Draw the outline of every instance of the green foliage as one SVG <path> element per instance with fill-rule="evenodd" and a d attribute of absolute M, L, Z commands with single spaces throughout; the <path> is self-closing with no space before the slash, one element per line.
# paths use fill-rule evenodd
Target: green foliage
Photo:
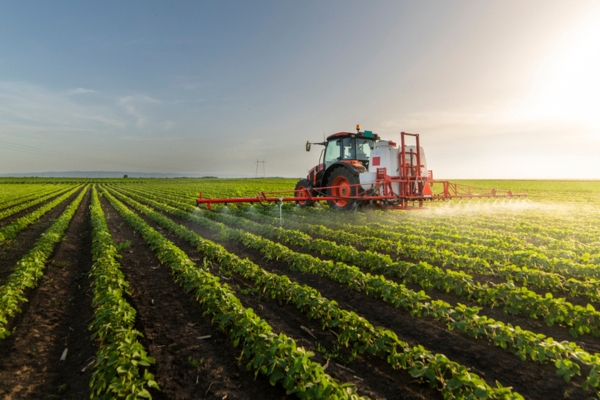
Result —
<path fill-rule="evenodd" d="M 395 262 L 390 258 L 368 250 L 361 252 L 347 245 L 339 245 L 330 241 L 315 238 L 314 236 L 328 236 L 342 242 L 358 243 L 353 236 L 339 230 L 331 231 L 322 226 L 310 224 L 290 224 L 314 233 L 312 237 L 300 232 L 268 225 L 269 218 L 255 213 L 251 214 L 245 213 L 245 217 L 260 220 L 258 224 L 224 213 L 202 213 L 202 215 L 245 229 L 241 230 L 227 229 L 223 224 L 209 222 L 202 218 L 169 207 L 150 199 L 146 194 L 144 200 L 157 208 L 173 213 L 179 217 L 193 220 L 231 240 L 239 241 L 262 252 L 266 258 L 283 260 L 299 270 L 320 274 L 393 304 L 408 309 L 414 316 L 431 316 L 448 324 L 449 329 L 458 329 L 475 337 L 485 337 L 497 346 L 508 349 L 524 360 L 528 359 L 539 362 L 556 361 L 573 359 L 578 361 L 557 364 L 557 372 L 566 379 L 580 374 L 580 363 L 595 367 L 595 358 L 572 342 L 558 342 L 539 334 L 517 328 L 478 314 L 479 309 L 475 307 L 469 308 L 459 304 L 454 308 L 442 301 L 433 301 L 422 292 L 413 292 L 382 277 L 362 273 L 358 268 L 348 266 L 340 262 L 335 263 L 296 253 L 265 238 L 270 237 L 275 240 L 341 260 L 347 260 L 357 265 L 388 275 L 401 277 L 412 276 L 413 281 L 425 287 L 439 287 L 433 277 L 437 276 L 444 289 L 467 295 L 479 287 L 488 287 L 475 284 L 469 275 L 428 265 L 422 262 L 418 264 Z M 523 306 L 522 298 L 541 303 L 534 309 L 546 311 L 546 320 L 551 321 L 572 316 L 572 310 L 563 299 L 556 299 L 551 296 L 539 296 L 525 288 L 519 288 L 510 283 L 499 286 L 487 294 L 490 302 L 504 301 L 506 309 L 518 312 L 528 307 Z M 193 207 L 174 201 L 167 202 L 191 211 Z M 587 378 L 591 385 L 598 385 L 593 378 L 594 369 Z M 579 324 L 580 332 L 585 333 L 590 323 Z M 361 246 L 369 246 L 369 238 L 361 237 Z M 594 313 L 593 306 L 585 307 L 585 312 Z M 245 231 L 253 231 L 264 237 L 253 235 Z"/>
<path fill-rule="evenodd" d="M 111 237 L 98 197 L 96 190 L 93 186 L 91 206 L 92 244 L 92 258 L 94 263 L 90 275 L 92 279 L 94 317 L 88 328 L 93 331 L 92 337 L 98 341 L 98 348 L 90 384 L 91 390 L 91 398 L 152 398 L 148 388 L 160 389 L 153 376 L 147 368 L 156 361 L 149 356 L 139 340 L 144 335 L 134 328 L 136 311 L 125 299 L 129 285 L 120 269 L 118 261 L 118 249 Z"/>
<path fill-rule="evenodd" d="M 18 261 L 5 283 L 0 289 L 0 340 L 10 335 L 10 331 L 5 328 L 8 323 L 8 318 L 13 316 L 22 311 L 19 307 L 20 303 L 28 300 L 23 296 L 26 289 L 36 287 L 40 278 L 43 276 L 46 262 L 54 250 L 55 246 L 62 238 L 72 218 L 80 204 L 87 189 L 82 190 L 76 198 L 54 222 L 36 242 L 34 246 L 22 259 Z M 70 191 L 68 195 L 73 194 Z"/>
<path fill-rule="evenodd" d="M 432 354 L 420 346 L 408 346 L 394 338 L 393 332 L 374 327 L 356 314 L 343 310 L 311 288 L 295 284 L 285 277 L 271 274 L 184 229 L 163 216 L 164 220 L 130 199 L 135 198 L 157 209 L 194 221 L 215 232 L 219 240 L 232 241 L 261 251 L 265 258 L 283 260 L 296 270 L 321 275 L 407 311 L 417 318 L 433 318 L 455 329 L 508 350 L 524 361 L 553 364 L 559 377 L 568 381 L 583 373 L 582 388 L 594 390 L 599 387 L 600 358 L 572 342 L 563 342 L 486 317 L 479 308 L 433 300 L 424 292 L 433 288 L 451 292 L 467 301 L 484 306 L 499 307 L 508 315 L 518 314 L 558 326 L 576 337 L 600 333 L 599 315 L 591 304 L 566 301 L 567 295 L 600 303 L 600 214 L 595 208 L 600 202 L 600 182 L 500 181 L 467 182 L 474 185 L 528 192 L 535 203 L 518 201 L 514 211 L 502 206 L 500 211 L 470 212 L 469 205 L 484 209 L 487 202 L 455 202 L 430 205 L 432 212 L 414 213 L 395 212 L 331 213 L 326 208 L 296 209 L 291 203 L 284 206 L 285 230 L 274 225 L 279 223 L 271 207 L 229 205 L 224 213 L 197 212 L 193 200 L 201 190 L 205 197 L 255 196 L 258 191 L 290 190 L 297 180 L 207 179 L 146 180 L 130 179 L 101 180 L 104 185 L 129 197 L 119 197 L 205 252 L 205 263 L 214 261 L 224 277 L 233 274 L 245 276 L 256 284 L 247 293 L 271 297 L 293 304 L 324 327 L 338 332 L 339 340 L 327 355 L 339 355 L 336 347 L 353 356 L 364 352 L 382 357 L 395 368 L 404 368 L 416 379 L 431 383 L 447 397 L 509 397 L 517 394 L 501 386 L 491 388 L 476 375 L 440 354 Z M 261 344 L 252 344 L 242 331 L 263 332 L 263 322 L 251 314 L 243 318 L 232 314 L 246 314 L 245 310 L 223 308 L 231 313 L 215 314 L 222 304 L 207 300 L 204 309 L 242 350 L 241 358 L 255 374 L 267 374 L 273 383 L 307 395 L 306 382 L 287 372 L 293 360 L 298 359 L 299 365 L 312 365 L 308 354 L 293 352 L 294 344 L 271 332 Z M 0 219 L 39 203 L 37 197 L 49 199 L 65 193 L 85 180 L 20 179 L 2 181 L 11 190 L 0 193 Z M 218 278 L 204 277 L 198 281 L 184 268 L 173 276 L 202 302 L 206 296 L 231 296 L 231 291 L 196 291 L 203 285 L 221 285 Z M 28 217 L 0 232 L 0 244 L 14 239 L 19 230 L 36 220 Z M 186 265 L 185 256 L 172 249 L 163 263 L 178 272 L 178 264 Z M 8 289 L 7 309 L 15 309 L 24 300 Z M 147 395 L 148 383 L 129 387 L 124 382 L 119 390 L 139 390 L 138 398 Z M 157 253 L 171 245 L 149 234 L 147 240 L 155 240 Z M 411 291 L 399 282 L 419 284 L 424 291 Z M 134 311 L 121 313 L 125 322 L 135 318 Z M 147 368 L 137 364 L 138 375 L 143 380 Z M 284 351 L 285 366 L 278 364 L 278 351 Z M 316 258 L 297 252 L 291 248 L 320 255 Z M 5 326 L 8 315 L 1 314 L 0 326 Z M 325 384 L 310 394 L 323 394 Z M 122 371 L 133 374 L 135 370 L 126 365 Z M 116 246 L 118 252 L 126 249 L 127 243 Z M 273 349 L 275 356 L 263 356 Z M 137 340 L 134 332 L 128 340 Z"/>
<path fill-rule="evenodd" d="M 118 253 L 120 253 L 130 248 L 131 246 L 131 242 L 129 241 L 124 241 L 117 244 L 116 245 L 116 249 Z"/>
<path fill-rule="evenodd" d="M 245 308 L 226 284 L 221 284 L 219 278 L 209 273 L 206 269 L 197 267 L 182 250 L 166 239 L 123 205 L 106 191 L 105 196 L 118 211 L 142 236 L 149 246 L 156 254 L 160 261 L 171 269 L 177 282 L 193 295 L 204 309 L 206 315 L 210 315 L 214 324 L 229 335 L 235 346 L 241 345 L 242 351 L 240 358 L 246 360 L 248 369 L 268 376 L 271 384 L 282 384 L 288 393 L 303 398 L 358 399 L 353 386 L 342 385 L 325 373 L 322 366 L 310 360 L 313 354 L 296 345 L 295 341 L 285 335 L 273 333 L 270 325 L 255 314 L 253 310 Z M 170 225 L 184 229 L 169 219 Z M 196 235 L 188 231 L 184 231 L 187 236 Z"/>
<path fill-rule="evenodd" d="M 0 202 L 0 219 L 6 218 L 28 208 L 32 207 L 64 192 L 72 188 L 72 186 L 66 186 L 62 185 L 57 188 L 53 186 L 47 186 L 39 185 L 42 187 L 34 188 L 34 194 L 26 194 L 23 196 L 19 195 L 22 193 L 27 193 L 27 191 L 18 191 L 5 187 L 2 188 L 10 193 L 4 202 Z"/>
<path fill-rule="evenodd" d="M 33 211 L 19 218 L 13 222 L 1 228 L 0 229 L 0 244 L 6 241 L 16 238 L 19 232 L 35 222 L 44 215 L 64 201 L 79 189 L 80 189 L 80 186 L 74 188 L 70 187 L 71 190 L 63 194 L 52 201 Z M 46 199 L 53 196 L 54 195 L 46 196 Z M 39 201 L 34 201 L 35 203 L 39 203 Z"/>
<path fill-rule="evenodd" d="M 196 359 L 191 356 L 189 356 L 188 359 L 188 361 L 191 367 L 193 368 L 197 368 L 202 365 L 204 364 L 204 358 L 202 357 L 198 359 Z"/>
<path fill-rule="evenodd" d="M 247 259 L 243 260 L 227 251 L 221 246 L 204 239 L 182 226 L 175 223 L 170 219 L 135 201 L 122 195 L 118 196 L 159 224 L 195 246 L 198 250 L 224 267 L 235 272 L 252 281 L 265 295 L 293 304 L 310 318 L 318 320 L 324 329 L 335 329 L 338 333 L 338 345 L 351 349 L 354 354 L 368 353 L 383 358 L 394 368 L 408 370 L 414 377 L 427 380 L 433 387 L 437 387 L 446 398 L 469 397 L 475 398 L 476 393 L 492 398 L 503 398 L 510 396 L 521 398 L 517 393 L 501 386 L 493 387 L 487 385 L 483 379 L 460 364 L 451 361 L 441 354 L 432 354 L 420 346 L 412 347 L 398 339 L 395 333 L 389 330 L 371 325 L 367 320 L 354 313 L 339 308 L 336 302 L 322 297 L 319 292 L 312 288 L 292 282 L 288 277 L 269 273 Z M 284 246 L 258 236 L 239 230 L 228 228 L 223 224 L 193 215 L 153 200 L 145 199 L 147 203 L 160 210 L 169 212 L 181 218 L 188 219 L 216 232 L 225 232 L 226 239 L 238 241 L 249 247 L 260 250 L 267 259 L 282 259 L 298 270 L 305 272 L 319 273 L 368 291 L 372 286 L 360 279 L 361 273 L 356 267 L 351 268 L 339 263 L 320 260 L 305 254 L 296 253 Z M 395 285 L 397 290 L 407 290 L 403 286 Z M 366 275 L 367 281 L 372 276 Z"/>

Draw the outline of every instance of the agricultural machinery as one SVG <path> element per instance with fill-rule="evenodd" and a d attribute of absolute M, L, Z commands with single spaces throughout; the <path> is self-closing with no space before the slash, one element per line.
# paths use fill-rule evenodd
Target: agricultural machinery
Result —
<path fill-rule="evenodd" d="M 330 135 L 324 142 L 306 142 L 306 151 L 310 151 L 313 145 L 325 146 L 319 158 L 319 163 L 309 171 L 307 178 L 299 180 L 294 191 L 274 192 L 259 192 L 256 197 L 242 198 L 207 199 L 200 196 L 196 201 L 197 205 L 206 204 L 209 209 L 212 203 L 246 203 L 293 202 L 302 207 L 312 206 L 319 201 L 327 201 L 331 209 L 350 210 L 369 205 L 387 208 L 406 209 L 423 207 L 424 202 L 457 198 L 503 198 L 526 197 L 525 193 L 513 193 L 509 190 L 502 191 L 494 189 L 477 188 L 442 180 L 434 180 L 432 171 L 427 169 L 425 153 L 420 144 L 419 134 L 401 132 L 399 145 L 392 140 L 383 140 L 376 134 L 370 131 L 361 131 L 358 124 L 355 132 L 341 132 Z"/>

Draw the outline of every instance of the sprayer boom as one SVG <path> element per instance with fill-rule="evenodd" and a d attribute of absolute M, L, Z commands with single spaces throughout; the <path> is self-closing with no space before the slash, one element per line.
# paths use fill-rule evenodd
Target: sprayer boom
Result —
<path fill-rule="evenodd" d="M 388 208 L 404 209 L 422 207 L 425 201 L 446 200 L 457 198 L 513 198 L 526 197 L 526 193 L 513 193 L 509 190 L 478 188 L 472 186 L 433 179 L 432 171 L 427 169 L 425 154 L 420 144 L 419 134 L 400 132 L 400 147 L 393 141 L 380 140 L 379 136 L 370 131 L 361 131 L 357 125 L 357 133 L 341 132 L 329 136 L 325 142 L 315 143 L 307 142 L 305 150 L 310 151 L 311 144 L 324 145 L 318 165 L 310 170 L 306 179 L 300 180 L 293 191 L 271 192 L 259 192 L 256 197 L 242 198 L 204 199 L 201 192 L 196 205 L 206 204 L 209 209 L 212 203 L 250 203 L 295 202 L 302 207 L 314 205 L 317 201 L 327 201 L 331 209 L 348 210 L 371 204 Z"/>
<path fill-rule="evenodd" d="M 439 180 L 429 182 L 432 192 L 430 196 L 409 195 L 403 198 L 397 196 L 390 191 L 379 195 L 372 195 L 364 194 L 357 196 L 347 196 L 343 198 L 359 201 L 361 206 L 372 204 L 379 205 L 386 208 L 407 209 L 422 207 L 424 201 L 445 201 L 453 199 L 478 198 L 523 198 L 528 196 L 524 193 L 513 193 L 509 190 L 486 189 Z M 197 206 L 204 204 L 210 209 L 211 204 L 246 203 L 267 205 L 271 203 L 295 202 L 299 204 L 308 202 L 329 201 L 338 201 L 340 197 L 315 194 L 305 189 L 289 191 L 259 192 L 255 197 L 235 198 L 204 198 L 201 191 L 196 202 Z M 332 187 L 325 187 L 324 191 Z M 439 192 L 433 190 L 440 188 Z M 484 190 L 479 192 L 475 190 Z"/>

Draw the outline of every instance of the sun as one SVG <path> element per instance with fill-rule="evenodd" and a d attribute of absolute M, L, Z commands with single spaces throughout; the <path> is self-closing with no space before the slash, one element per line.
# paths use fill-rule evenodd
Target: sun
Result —
<path fill-rule="evenodd" d="M 584 126 L 593 130 L 600 136 L 600 5 L 589 12 L 566 32 L 562 36 L 559 42 L 543 61 L 534 79 L 535 83 L 532 94 L 524 105 L 530 117 Z"/>

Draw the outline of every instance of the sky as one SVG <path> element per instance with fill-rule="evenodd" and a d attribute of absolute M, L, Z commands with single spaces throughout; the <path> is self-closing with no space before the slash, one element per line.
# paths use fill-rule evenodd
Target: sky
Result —
<path fill-rule="evenodd" d="M 409 1 L 229 1 L 69 1 L 0 1 L 0 174 L 54 171 L 116 171 L 255 176 L 257 160 L 264 161 L 265 176 L 302 177 L 319 161 L 319 148 L 305 152 L 305 141 L 322 141 L 325 136 L 342 131 L 354 131 L 356 123 L 388 140 L 399 140 L 400 131 L 418 133 L 434 178 L 521 179 L 600 179 L 600 4 L 597 0 Z"/>

